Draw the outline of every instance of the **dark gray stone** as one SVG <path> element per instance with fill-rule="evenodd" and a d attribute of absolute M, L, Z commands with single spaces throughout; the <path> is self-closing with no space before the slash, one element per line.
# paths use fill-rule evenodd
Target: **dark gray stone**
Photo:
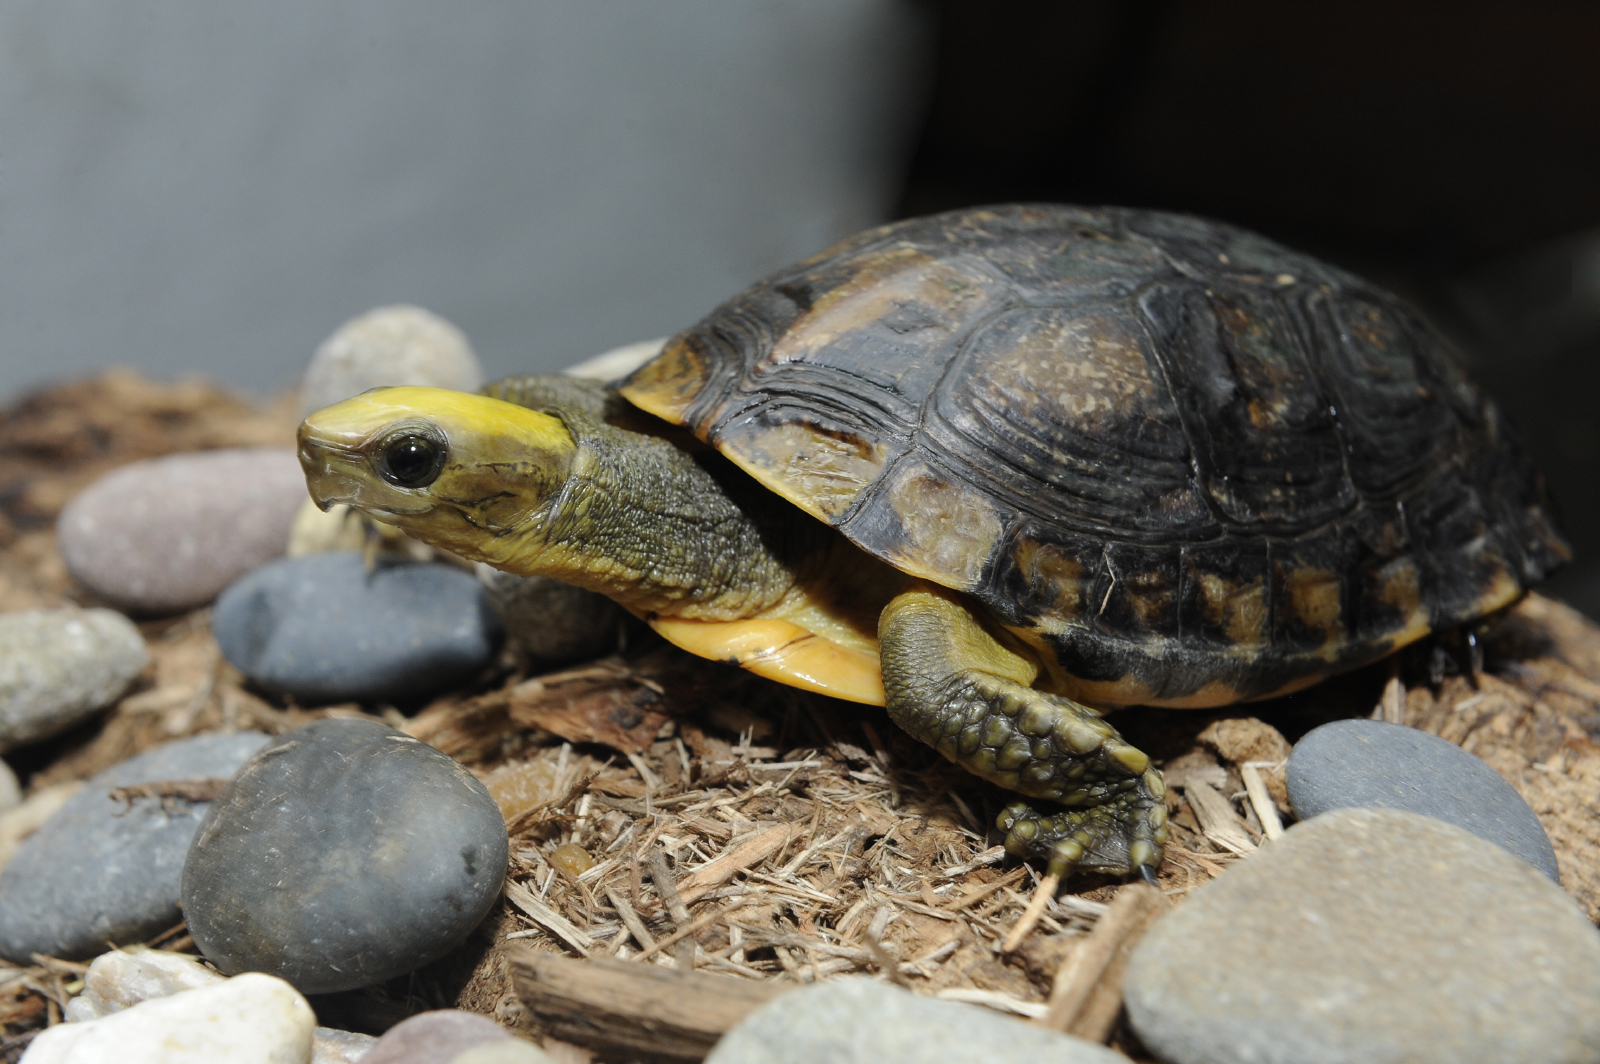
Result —
<path fill-rule="evenodd" d="M 1136 946 L 1127 974 L 1124 999 L 1134 1030 L 1155 1055 L 1171 1064 L 1396 1064 L 1407 1062 L 1571 1064 L 1600 1061 L 1600 935 L 1571 897 L 1533 867 L 1479 837 L 1430 817 L 1389 809 L 1342 809 L 1302 822 L 1164 915 Z"/>
<path fill-rule="evenodd" d="M 217 602 L 212 626 L 224 656 L 257 684 L 313 704 L 343 701 L 414 703 L 471 677 L 493 660 L 503 633 L 474 576 L 452 565 L 378 558 L 370 572 L 360 551 L 336 551 L 281 560 L 256 571 L 230 586 Z"/>
<path fill-rule="evenodd" d="M 750 1013 L 718 1042 L 704 1064 L 991 1064 L 996 1061 L 1025 1061 L 1029 1064 L 1126 1064 L 1126 1058 L 1103 1046 L 1038 1027 L 974 1006 L 922 997 L 870 979 L 857 977 L 832 980 L 783 994 Z"/>
<path fill-rule="evenodd" d="M 483 1016 L 460 1010 L 449 1009 L 424 1012 L 410 1017 L 386 1031 L 362 1059 L 362 1064 L 450 1064 L 459 1054 L 476 1045 L 510 1039 L 511 1035 L 497 1024 Z"/>
<path fill-rule="evenodd" d="M 155 614 L 178 612 L 205 605 L 237 577 L 284 553 L 295 513 L 309 497 L 295 451 L 285 448 L 245 448 L 173 455 L 134 463 L 110 472 L 83 491 L 62 510 L 57 527 L 60 552 L 72 576 L 103 599 L 129 612 Z"/>
<path fill-rule="evenodd" d="M 107 609 L 64 608 L 31 610 L 0 614 L 0 743 L 24 743 L 46 738 L 78 723 L 115 701 L 140 674 L 151 658 L 139 630 L 125 616 Z"/>
<path fill-rule="evenodd" d="M 1295 745 L 1287 764 L 1287 787 L 1296 815 L 1304 821 L 1336 808 L 1366 807 L 1400 809 L 1433 817 L 1455 825 L 1514 853 L 1559 882 L 1559 870 L 1551 843 L 1533 810 L 1497 771 L 1453 743 L 1414 728 L 1368 719 L 1334 721 L 1312 730 Z"/>
<path fill-rule="evenodd" d="M 112 788 L 163 781 L 229 777 L 269 739 L 259 733 L 210 734 L 182 740 L 140 754 L 97 775 L 24 842 L 0 874 L 0 956 L 25 964 L 33 951 L 71 960 L 103 953 L 107 942 L 133 945 L 177 924 L 180 878 L 187 850 L 209 804 L 172 799 L 136 798 L 129 804 L 108 797 Z"/>
<path fill-rule="evenodd" d="M 605 596 L 548 577 L 513 575 L 480 563 L 475 568 L 489 604 L 503 623 L 511 649 L 533 670 L 542 670 L 577 661 L 591 660 L 616 651 L 624 624 L 633 619 L 617 604 Z"/>
<path fill-rule="evenodd" d="M 440 956 L 465 938 L 497 899 L 509 859 L 505 823 L 484 785 L 445 754 L 380 723 L 361 719 L 326 719 L 285 735 L 253 757 L 214 804 L 191 847 L 183 873 L 182 896 L 189 929 L 205 956 L 226 973 L 260 971 L 279 976 L 306 993 L 326 993 L 364 986 L 413 970 Z"/>

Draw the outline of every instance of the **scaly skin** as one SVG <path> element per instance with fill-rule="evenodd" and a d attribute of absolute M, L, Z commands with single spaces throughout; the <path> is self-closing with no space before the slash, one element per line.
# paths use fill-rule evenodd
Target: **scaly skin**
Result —
<path fill-rule="evenodd" d="M 603 405 L 563 381 L 548 385 L 525 379 L 501 390 L 526 405 L 417 387 L 373 391 L 311 415 L 300 428 L 301 459 L 318 504 L 346 502 L 425 541 L 512 572 L 552 576 L 609 595 L 637 613 L 715 621 L 753 617 L 795 590 L 840 577 L 829 561 L 838 538 L 712 455 L 693 456 L 666 440 L 605 424 Z M 1040 671 L 1027 650 L 1004 646 L 957 592 L 915 581 L 880 616 L 881 663 L 889 714 L 901 727 L 974 773 L 1007 788 L 1067 807 L 1049 817 L 1016 803 L 999 817 L 1011 853 L 1044 859 L 1058 875 L 1076 867 L 1149 874 L 1159 862 L 1167 833 L 1161 775 L 1089 707 L 1034 688 Z M 432 480 L 408 487 L 382 475 L 384 450 L 405 433 L 423 433 L 447 450 Z"/>
<path fill-rule="evenodd" d="M 1002 645 L 953 591 L 920 582 L 892 601 L 880 619 L 881 664 L 889 714 L 900 727 L 973 773 L 1006 788 L 1067 806 L 1066 811 L 1046 817 L 1021 802 L 1008 806 L 999 819 L 1009 853 L 1044 859 L 1056 875 L 1075 868 L 1150 875 L 1159 866 L 1167 833 L 1163 780 L 1144 754 L 1128 744 L 1092 710 L 1069 699 L 1032 688 L 1039 670 L 1027 657 Z"/>

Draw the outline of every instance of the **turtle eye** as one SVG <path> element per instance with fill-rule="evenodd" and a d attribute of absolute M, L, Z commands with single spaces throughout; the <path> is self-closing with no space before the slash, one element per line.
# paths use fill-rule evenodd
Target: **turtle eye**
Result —
<path fill-rule="evenodd" d="M 384 443 L 377 465 L 379 474 L 389 482 L 402 488 L 420 488 L 432 483 L 440 474 L 446 455 L 446 448 L 442 441 L 420 433 L 409 432 L 394 437 Z"/>

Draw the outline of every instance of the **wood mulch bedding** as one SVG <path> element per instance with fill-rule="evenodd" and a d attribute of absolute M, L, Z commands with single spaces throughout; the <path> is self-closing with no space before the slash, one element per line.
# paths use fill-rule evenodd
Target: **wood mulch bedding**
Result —
<path fill-rule="evenodd" d="M 252 689 L 218 654 L 206 611 L 142 623 L 155 660 L 138 687 L 97 720 L 47 743 L 7 751 L 31 801 L 0 819 L 0 860 L 81 780 L 141 750 L 187 735 L 238 728 L 280 733 L 325 715 L 374 715 L 450 753 L 485 781 L 509 823 L 512 863 L 503 900 L 467 944 L 440 962 L 384 985 L 316 1000 L 324 1024 L 377 1031 L 418 1010 L 459 1005 L 547 1043 L 561 1059 L 697 1059 L 730 1022 L 781 989 L 855 973 L 882 977 L 924 994 L 977 1003 L 1100 1039 L 1147 1060 L 1118 1018 L 1117 983 L 1128 946 L 1145 924 L 1274 836 L 1289 816 L 1281 776 L 1288 743 L 1328 719 L 1373 715 L 1437 733 L 1493 765 L 1532 804 L 1555 845 L 1564 885 L 1596 919 L 1600 909 L 1600 627 L 1560 604 L 1533 594 L 1501 620 L 1489 639 L 1483 674 L 1438 676 L 1446 655 L 1426 646 L 1287 698 L 1220 713 L 1138 711 L 1116 715 L 1120 729 L 1168 770 L 1172 835 L 1157 894 L 1094 875 L 1075 878 L 1036 908 L 1036 924 L 1007 948 L 1041 879 L 1038 869 L 1006 857 L 990 824 L 1007 798 L 901 734 L 880 710 L 823 699 L 688 656 L 647 638 L 609 658 L 533 677 L 508 657 L 474 684 L 403 717 L 394 707 L 296 707 Z M 42 393 L 0 414 L 0 611 L 91 601 L 67 576 L 54 546 L 53 518 L 77 490 L 119 463 L 176 451 L 291 442 L 293 401 L 257 408 L 199 382 L 159 385 L 116 372 Z M 84 966 L 40 957 L 32 967 L 0 966 L 0 1055 L 14 1061 L 33 1033 L 58 1017 Z M 166 946 L 187 944 L 178 928 Z"/>

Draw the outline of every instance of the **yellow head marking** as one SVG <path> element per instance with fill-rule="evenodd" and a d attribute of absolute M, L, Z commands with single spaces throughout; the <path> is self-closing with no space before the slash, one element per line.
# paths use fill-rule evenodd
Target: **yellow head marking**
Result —
<path fill-rule="evenodd" d="M 462 436 L 497 436 L 518 439 L 525 447 L 570 450 L 574 443 L 559 418 L 478 394 L 418 386 L 374 389 L 308 415 L 300 430 L 302 442 L 310 435 L 347 442 L 369 438 L 396 423 L 412 419 L 429 422 Z"/>
<path fill-rule="evenodd" d="M 309 415 L 299 428 L 300 457 L 312 496 L 323 508 L 345 502 L 428 542 L 468 556 L 490 560 L 526 532 L 535 531 L 565 481 L 577 447 L 560 418 L 485 396 L 427 387 L 399 387 L 372 390 Z"/>

